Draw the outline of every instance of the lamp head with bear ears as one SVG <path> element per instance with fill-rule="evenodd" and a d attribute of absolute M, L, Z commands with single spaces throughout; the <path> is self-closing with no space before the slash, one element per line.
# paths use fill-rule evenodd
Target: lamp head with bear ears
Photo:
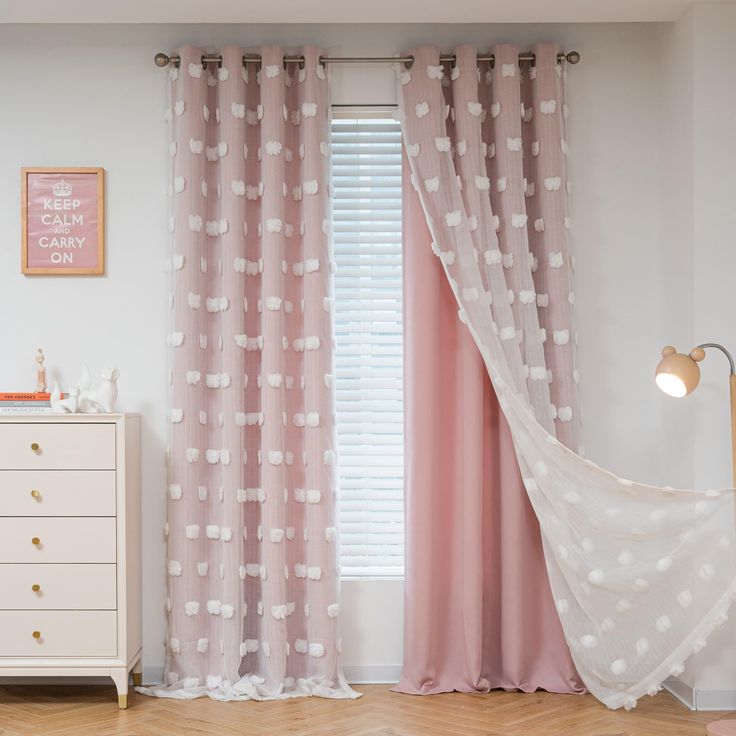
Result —
<path fill-rule="evenodd" d="M 662 391 L 670 396 L 678 398 L 688 395 L 696 388 L 700 380 L 700 371 L 698 363 L 704 359 L 706 353 L 702 347 L 697 347 L 688 354 L 678 353 L 674 346 L 665 346 L 662 351 L 662 358 L 655 371 L 655 379 L 658 386 Z"/>

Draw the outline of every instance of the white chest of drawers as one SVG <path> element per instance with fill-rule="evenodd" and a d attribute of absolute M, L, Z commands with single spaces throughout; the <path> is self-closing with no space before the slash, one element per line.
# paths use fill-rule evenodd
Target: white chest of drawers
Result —
<path fill-rule="evenodd" d="M 132 670 L 134 683 L 140 684 L 141 661 L 140 532 L 140 418 L 136 415 L 113 414 L 109 415 L 44 415 L 0 416 L 0 677 L 110 676 L 116 684 L 120 708 L 127 707 L 128 679 Z"/>

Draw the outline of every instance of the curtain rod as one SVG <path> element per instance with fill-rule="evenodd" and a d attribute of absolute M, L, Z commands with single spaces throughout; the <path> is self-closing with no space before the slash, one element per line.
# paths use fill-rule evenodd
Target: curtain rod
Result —
<path fill-rule="evenodd" d="M 402 57 L 334 57 L 320 56 L 320 64 L 337 63 L 406 63 L 410 68 L 414 61 L 414 56 L 410 55 Z M 171 64 L 175 67 L 179 67 L 180 59 L 178 55 L 170 56 L 161 52 L 154 56 L 154 61 L 157 66 L 162 68 Z M 579 51 L 559 52 L 557 58 L 558 62 L 567 62 L 573 65 L 579 63 L 581 57 Z M 222 64 L 222 55 L 203 55 L 200 60 L 203 66 L 209 63 Z M 304 57 L 300 55 L 286 55 L 283 62 L 304 64 Z M 242 59 L 243 64 L 261 63 L 261 56 L 255 55 L 244 55 Z M 535 62 L 535 55 L 531 52 L 525 52 L 518 55 L 519 62 Z M 490 62 L 492 67 L 495 62 L 494 54 L 486 54 L 477 56 L 477 62 Z M 440 61 L 454 63 L 456 59 L 455 55 L 440 55 Z"/>

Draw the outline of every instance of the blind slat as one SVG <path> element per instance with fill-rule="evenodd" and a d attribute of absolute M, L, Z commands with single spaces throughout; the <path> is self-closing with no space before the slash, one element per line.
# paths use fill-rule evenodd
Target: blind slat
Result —
<path fill-rule="evenodd" d="M 335 119 L 332 124 L 332 159 L 335 273 L 336 385 L 340 480 L 338 513 L 340 529 L 340 560 L 343 576 L 394 577 L 403 575 L 404 528 L 403 523 L 403 411 L 402 237 L 401 228 L 402 200 L 402 149 L 400 125 L 392 119 Z"/>

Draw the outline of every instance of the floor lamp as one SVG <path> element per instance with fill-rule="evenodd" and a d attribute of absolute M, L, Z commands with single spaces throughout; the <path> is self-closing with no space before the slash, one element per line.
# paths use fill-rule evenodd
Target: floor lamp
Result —
<path fill-rule="evenodd" d="M 733 357 L 722 345 L 715 343 L 704 343 L 696 347 L 688 354 L 678 353 L 674 347 L 666 346 L 662 351 L 662 359 L 656 369 L 655 379 L 658 386 L 664 393 L 677 398 L 686 396 L 696 388 L 700 379 L 700 371 L 698 363 L 705 358 L 705 350 L 711 348 L 719 350 L 728 358 L 730 369 L 729 381 L 730 393 L 733 484 L 736 488 L 736 370 Z M 709 736 L 736 736 L 736 719 L 716 721 L 708 725 L 706 731 Z"/>

